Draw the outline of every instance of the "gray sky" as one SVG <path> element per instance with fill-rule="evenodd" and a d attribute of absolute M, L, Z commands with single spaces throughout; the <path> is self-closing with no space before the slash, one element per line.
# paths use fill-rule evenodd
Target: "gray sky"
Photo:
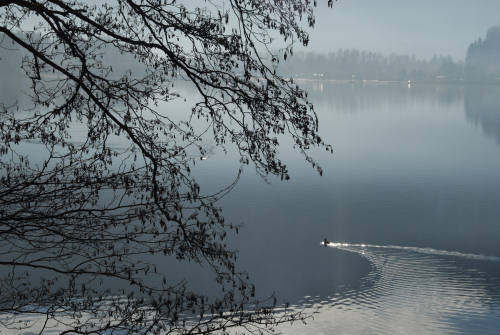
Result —
<path fill-rule="evenodd" d="M 413 54 L 419 57 L 431 58 L 434 54 L 443 55 L 450 55 L 456 59 L 464 59 L 466 50 L 470 43 L 480 37 L 484 37 L 489 27 L 500 24 L 500 0 L 340 0 L 334 3 L 334 9 L 327 9 L 326 0 L 318 0 L 318 7 L 316 11 L 316 27 L 311 33 L 311 41 L 308 49 L 313 51 L 322 52 L 334 51 L 340 48 L 354 48 L 385 53 Z"/>

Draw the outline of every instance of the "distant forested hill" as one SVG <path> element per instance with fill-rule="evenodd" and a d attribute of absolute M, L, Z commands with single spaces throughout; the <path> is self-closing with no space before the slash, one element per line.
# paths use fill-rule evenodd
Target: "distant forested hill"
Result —
<path fill-rule="evenodd" d="M 500 82 L 500 26 L 496 26 L 489 29 L 485 39 L 479 39 L 471 44 L 467 50 L 466 63 L 466 78 L 470 81 L 477 81 Z"/>

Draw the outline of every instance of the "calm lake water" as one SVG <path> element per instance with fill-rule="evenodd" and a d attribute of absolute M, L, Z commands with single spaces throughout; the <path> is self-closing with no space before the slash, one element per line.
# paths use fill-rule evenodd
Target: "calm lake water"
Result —
<path fill-rule="evenodd" d="M 320 118 L 320 130 L 324 138 L 335 147 L 334 154 L 319 152 L 313 153 L 326 172 L 321 178 L 301 157 L 284 146 L 281 155 L 288 162 L 292 175 L 292 181 L 281 182 L 272 178 L 266 183 L 248 166 L 236 189 L 222 201 L 227 218 L 237 223 L 243 222 L 246 226 L 233 242 L 240 251 L 240 266 L 249 271 L 261 296 L 274 292 L 282 299 L 316 314 L 307 326 L 298 325 L 282 327 L 285 334 L 418 334 L 500 334 L 500 87 L 368 85 L 347 85 L 320 83 L 305 83 Z M 232 154 L 225 155 L 215 150 L 198 171 L 200 181 L 208 187 L 229 182 L 239 166 Z M 324 238 L 342 244 L 320 245 Z"/>
<path fill-rule="evenodd" d="M 280 153 L 288 165 L 293 179 L 284 183 L 272 177 L 266 181 L 256 175 L 251 166 L 246 166 L 238 185 L 220 203 L 229 221 L 246 224 L 238 236 L 231 239 L 232 246 L 239 250 L 239 267 L 249 272 L 261 298 L 276 292 L 281 302 L 290 302 L 292 307 L 314 313 L 314 320 L 309 320 L 308 325 L 285 325 L 280 329 L 287 334 L 500 334 L 500 87 L 466 86 L 347 85 L 319 83 L 303 83 L 309 91 L 320 119 L 320 131 L 324 139 L 334 146 L 334 154 L 318 151 L 312 153 L 325 171 L 321 178 L 285 141 Z M 204 191 L 216 190 L 232 181 L 240 165 L 235 154 L 223 152 L 207 139 L 208 158 L 196 165 L 195 173 Z M 216 288 L 209 277 L 200 275 L 199 269 L 160 259 L 161 269 L 172 276 L 189 277 L 189 287 L 209 293 Z M 167 107 L 185 117 L 195 98 L 192 91 L 180 88 L 188 100 L 173 103 Z M 325 238 L 333 242 L 327 248 L 319 243 Z M 75 138 L 86 135 L 75 128 Z"/>

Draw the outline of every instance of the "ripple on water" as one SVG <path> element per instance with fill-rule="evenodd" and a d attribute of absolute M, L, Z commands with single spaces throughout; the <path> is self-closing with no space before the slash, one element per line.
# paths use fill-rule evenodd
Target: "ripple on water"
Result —
<path fill-rule="evenodd" d="M 345 289 L 326 299 L 318 299 L 311 308 L 318 311 L 313 321 L 305 328 L 292 327 L 283 331 L 288 334 L 319 333 L 329 334 L 333 331 L 343 334 L 500 334 L 500 257 L 464 253 L 425 248 L 338 243 L 330 243 L 329 246 L 336 249 L 357 253 L 371 262 L 371 271 L 363 278 L 358 289 Z"/>

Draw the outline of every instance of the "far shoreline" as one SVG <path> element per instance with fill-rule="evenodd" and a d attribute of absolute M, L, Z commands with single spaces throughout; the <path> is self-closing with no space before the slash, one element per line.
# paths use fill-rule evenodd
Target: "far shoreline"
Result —
<path fill-rule="evenodd" d="M 496 82 L 480 82 L 460 80 L 456 80 L 452 81 L 448 80 L 406 80 L 408 81 L 400 80 L 389 80 L 367 79 L 338 79 L 316 78 L 293 77 L 291 78 L 286 78 L 286 80 L 292 80 L 295 82 L 324 83 L 339 84 L 366 85 L 371 85 L 375 86 L 380 85 L 406 85 L 410 86 L 417 85 L 447 85 L 470 86 L 500 86 L 500 80 Z"/>

